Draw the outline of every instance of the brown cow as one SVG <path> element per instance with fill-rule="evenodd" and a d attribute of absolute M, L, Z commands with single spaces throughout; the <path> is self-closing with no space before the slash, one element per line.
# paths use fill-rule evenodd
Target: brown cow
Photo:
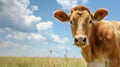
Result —
<path fill-rule="evenodd" d="M 108 11 L 106 9 L 102 8 L 98 9 L 93 16 L 89 9 L 85 6 L 77 6 L 72 9 L 69 15 L 64 12 L 65 11 L 59 10 L 54 13 L 55 18 L 63 22 L 70 21 L 71 25 L 72 34 L 74 38 L 74 41 L 77 46 L 82 48 L 82 54 L 83 56 L 86 60 L 88 64 L 88 67 L 119 67 L 120 63 L 120 32 L 120 23 L 116 22 L 102 20 L 108 13 Z M 97 66 L 100 65 L 102 66 Z M 88 44 L 89 42 L 89 46 Z M 87 47 L 86 45 L 87 43 Z"/>
<path fill-rule="evenodd" d="M 58 10 L 54 12 L 54 17 L 63 22 L 70 21 L 70 15 L 72 14 L 67 15 L 64 11 L 60 10 Z M 89 45 L 87 44 L 78 44 L 77 46 L 81 48 L 81 52 L 85 60 L 88 62 L 89 61 L 88 57 L 89 59 L 88 53 L 89 49 Z M 74 31 L 75 30 L 72 30 L 72 35 Z M 72 24 L 71 27 L 72 29 Z M 72 23 L 71 21 L 70 23 Z M 84 6 L 83 5 L 83 7 L 84 7 Z M 71 10 L 71 12 L 72 12 L 72 11 Z M 62 17 L 62 18 L 61 19 L 61 17 Z M 74 35 L 73 36 L 74 38 Z"/>

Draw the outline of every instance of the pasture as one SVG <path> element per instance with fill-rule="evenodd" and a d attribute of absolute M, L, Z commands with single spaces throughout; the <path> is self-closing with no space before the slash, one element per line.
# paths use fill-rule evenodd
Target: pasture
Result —
<path fill-rule="evenodd" d="M 0 57 L 0 67 L 86 67 L 86 64 L 84 59 L 80 58 L 69 58 L 65 57 L 61 58 L 53 57 Z"/>

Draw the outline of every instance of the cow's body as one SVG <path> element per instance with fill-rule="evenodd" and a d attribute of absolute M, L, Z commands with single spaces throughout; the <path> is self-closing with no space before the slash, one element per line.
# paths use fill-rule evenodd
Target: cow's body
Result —
<path fill-rule="evenodd" d="M 71 10 L 70 14 L 68 15 L 63 11 L 59 10 L 54 13 L 54 16 L 59 20 L 63 22 L 68 21 L 70 21 L 71 25 L 72 34 L 74 38 L 74 43 L 75 41 L 76 46 L 81 47 L 82 51 L 81 52 L 86 61 L 88 65 L 88 67 L 119 67 L 120 63 L 120 23 L 118 22 L 108 21 L 102 20 L 108 13 L 108 11 L 106 9 L 102 8 L 98 9 L 95 13 L 94 16 L 87 7 L 83 6 L 77 6 L 72 9 Z M 86 45 L 87 43 L 87 47 Z"/>
<path fill-rule="evenodd" d="M 89 40 L 90 50 L 91 56 L 90 54 L 91 58 L 90 56 L 90 62 L 98 62 L 107 63 L 107 66 L 110 67 L 119 67 L 120 63 L 120 35 L 119 37 L 120 33 L 120 28 L 119 30 L 120 26 L 120 23 L 116 22 L 106 21 L 93 21 L 92 26 L 91 33 L 90 33 L 88 38 Z"/>

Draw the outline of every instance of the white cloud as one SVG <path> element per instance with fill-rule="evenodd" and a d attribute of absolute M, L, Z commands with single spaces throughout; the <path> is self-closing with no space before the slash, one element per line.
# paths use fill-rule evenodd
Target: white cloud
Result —
<path fill-rule="evenodd" d="M 70 41 L 69 40 L 67 37 L 63 38 L 59 38 L 61 37 L 55 34 L 51 33 L 50 35 L 54 42 L 57 42 L 62 44 Z"/>
<path fill-rule="evenodd" d="M 36 33 L 32 33 L 20 32 L 15 31 L 17 32 L 15 32 L 14 30 L 12 34 L 8 34 L 7 33 L 6 38 L 11 39 L 12 38 L 16 40 L 26 40 L 39 41 L 44 41 L 48 39 L 40 34 Z"/>
<path fill-rule="evenodd" d="M 89 0 L 81 0 L 81 3 L 84 4 L 88 3 Z"/>
<path fill-rule="evenodd" d="M 0 33 L 2 37 L 0 39 L 0 54 L 1 56 L 3 52 L 3 55 L 7 55 L 9 53 L 10 56 L 13 52 L 14 55 L 19 54 L 23 55 L 22 54 L 22 52 L 26 54 L 28 52 L 32 52 L 32 51 L 33 50 L 36 54 L 40 52 L 36 52 L 36 50 L 34 48 L 29 45 L 26 44 L 32 44 L 36 46 L 37 44 L 40 45 L 45 43 L 43 42 L 47 42 L 47 44 L 51 43 L 54 44 L 58 43 L 59 44 L 64 44 L 70 41 L 69 40 L 67 37 L 61 37 L 53 32 L 52 29 L 53 31 L 53 22 L 51 21 L 43 22 L 45 21 L 41 22 L 41 18 L 40 16 L 36 17 L 33 13 L 34 13 L 34 11 L 38 10 L 38 6 L 34 5 L 30 5 L 30 1 L 28 0 L 0 0 Z M 39 50 L 39 51 L 43 48 L 38 48 Z M 7 48 L 7 50 L 4 49 Z M 25 49 L 26 51 L 26 52 L 24 51 Z M 31 50 L 31 51 L 30 51 L 27 50 Z M 73 1 L 72 3 L 74 3 Z M 51 48 L 53 48 L 52 46 Z"/>
<path fill-rule="evenodd" d="M 17 40 L 25 40 L 28 35 L 23 32 L 13 32 L 12 37 Z M 9 34 L 8 33 L 8 35 L 9 35 Z"/>
<path fill-rule="evenodd" d="M 9 34 L 7 35 L 6 36 L 7 40 L 8 39 L 12 37 L 12 36 L 13 35 Z"/>
<path fill-rule="evenodd" d="M 77 5 L 83 4 L 87 4 L 89 1 L 90 0 L 56 0 L 58 4 L 60 4 L 61 5 L 63 9 L 70 9 Z M 81 3 L 78 2 L 80 1 Z"/>
<path fill-rule="evenodd" d="M 6 31 L 2 34 L 8 33 L 5 35 L 6 40 L 7 39 L 13 39 L 17 41 L 27 41 L 25 40 L 29 41 L 33 41 L 46 42 L 50 42 L 63 44 L 69 42 L 70 41 L 67 37 L 63 37 L 63 38 L 56 34 L 55 34 L 51 31 L 49 31 L 53 29 L 52 28 L 47 28 L 46 26 L 45 30 L 41 29 L 38 29 L 39 33 L 30 33 L 15 31 L 8 28 L 4 29 L 1 30 L 0 28 L 1 32 L 2 30 Z M 48 22 L 44 22 L 45 24 Z M 49 24 L 47 26 L 49 27 Z M 52 27 L 52 25 L 50 26 L 51 27 Z M 41 28 L 40 26 L 39 28 Z"/>
<path fill-rule="evenodd" d="M 48 27 L 48 30 L 40 31 L 40 33 L 36 34 L 35 33 L 31 33 L 28 37 L 28 39 L 32 40 L 36 40 L 49 42 L 50 39 L 52 41 L 50 42 L 63 44 L 69 42 L 70 40 L 66 37 L 61 38 L 59 35 L 55 34 L 51 31 L 50 32 Z M 40 28 L 40 30 L 41 30 L 41 29 Z M 41 34 L 41 32 L 42 32 L 42 33 Z"/>
<path fill-rule="evenodd" d="M 41 23 L 37 24 L 37 28 L 39 32 L 39 34 L 40 32 L 42 36 L 48 38 L 46 39 L 50 39 L 54 42 L 61 43 L 62 44 L 70 41 L 69 40 L 67 37 L 63 38 L 62 38 L 58 35 L 53 33 L 52 31 L 53 23 L 50 21 L 46 22 L 39 22 Z"/>
<path fill-rule="evenodd" d="M 79 0 L 56 0 L 58 4 L 60 4 L 61 5 L 63 9 L 69 9 L 77 5 L 77 4 Z"/>
<path fill-rule="evenodd" d="M 34 11 L 38 10 L 38 6 L 34 5 L 30 5 L 30 1 L 28 0 L 11 0 L 13 1 L 9 0 L 0 0 L 0 28 L 6 28 L 7 31 L 7 28 L 9 32 L 11 29 L 11 32 L 14 32 L 6 35 L 6 38 L 12 38 L 12 37 L 17 40 L 35 40 L 46 41 L 48 39 L 52 40 L 54 42 L 63 43 L 68 42 L 68 38 L 61 38 L 59 35 L 55 34 L 52 32 L 53 22 L 49 21 L 45 22 L 41 22 L 41 17 L 35 17 L 37 16 L 33 15 Z M 77 1 L 75 0 L 70 3 L 74 3 Z M 4 31 L 0 30 L 1 33 Z M 38 33 L 33 33 L 35 32 L 40 32 Z M 8 31 L 7 33 L 9 33 Z M 53 35 L 50 35 L 51 34 Z"/>
<path fill-rule="evenodd" d="M 67 46 L 63 45 L 59 45 L 55 48 L 60 49 L 61 49 L 64 50 L 62 49 L 68 50 L 72 49 L 71 48 Z"/>
<path fill-rule="evenodd" d="M 26 48 L 30 48 L 30 46 L 28 45 L 22 45 L 22 44 L 11 41 L 7 41 L 1 40 L 0 43 L 0 48 L 17 48 L 15 47 L 19 48 L 18 47 L 22 49 Z"/>
<path fill-rule="evenodd" d="M 37 24 L 37 27 L 38 31 L 51 29 L 53 24 L 51 21 L 47 21 L 49 22 L 41 22 Z"/>
<path fill-rule="evenodd" d="M 9 0 L 0 0 L 0 27 L 8 27 L 15 30 L 19 31 L 30 32 L 35 32 L 37 31 L 36 27 L 36 23 L 38 23 L 41 19 L 41 17 L 36 17 L 34 14 L 33 16 L 34 11 L 38 10 L 38 6 L 32 5 L 30 5 L 30 1 L 28 0 L 11 0 L 13 1 Z"/>
<path fill-rule="evenodd" d="M 23 43 L 23 41 L 10 41 L 0 40 L 0 56 L 59 56 L 60 58 L 60 55 L 63 56 L 65 52 L 65 50 L 71 50 L 71 48 L 66 45 L 62 45 L 58 44 L 56 46 L 56 43 L 53 47 L 52 45 L 54 44 L 43 45 L 39 45 L 43 43 L 41 41 L 38 45 L 37 43 L 39 42 L 34 43 L 30 41 L 29 43 L 27 42 Z M 49 52 L 52 51 L 52 53 Z"/>
<path fill-rule="evenodd" d="M 1 41 L 0 39 L 0 56 L 23 56 L 24 54 L 27 54 L 27 52 L 29 52 L 31 48 L 32 49 L 32 47 L 30 45 L 23 44 L 20 41 L 19 43 L 13 41 L 4 41 L 4 40 Z M 28 50 L 29 50 L 29 51 Z"/>
<path fill-rule="evenodd" d="M 33 13 L 35 11 L 38 10 L 38 6 L 33 5 L 32 7 L 31 5 L 31 9 Z"/>
<path fill-rule="evenodd" d="M 31 40 L 44 41 L 48 39 L 40 34 L 31 33 L 27 38 L 29 39 L 27 40 Z"/>
<path fill-rule="evenodd" d="M 6 42 L 1 42 L 0 45 L 1 43 L 0 48 L 5 48 L 15 45 L 13 43 L 9 41 L 4 41 Z"/>

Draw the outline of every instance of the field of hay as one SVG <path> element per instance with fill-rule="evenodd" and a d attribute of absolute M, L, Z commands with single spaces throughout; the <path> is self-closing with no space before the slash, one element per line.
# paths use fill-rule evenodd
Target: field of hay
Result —
<path fill-rule="evenodd" d="M 63 58 L 49 57 L 0 57 L 0 67 L 86 67 L 86 64 L 84 59 L 76 58 L 69 58 L 65 57 Z"/>

